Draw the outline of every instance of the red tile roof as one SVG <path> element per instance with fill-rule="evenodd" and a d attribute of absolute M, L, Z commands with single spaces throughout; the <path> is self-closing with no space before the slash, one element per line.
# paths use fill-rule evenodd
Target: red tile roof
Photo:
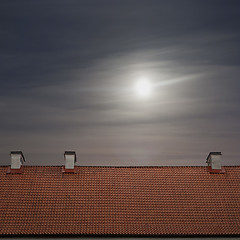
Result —
<path fill-rule="evenodd" d="M 37 166 L 25 166 L 22 174 L 6 174 L 8 168 L 4 166 L 0 168 L 0 235 L 33 234 L 53 234 L 60 235 L 64 234 L 123 235 L 213 235 L 240 234 L 240 166 L 225 167 L 225 174 L 212 174 L 208 172 L 207 167 L 76 167 L 76 173 L 63 173 L 60 166 L 43 167 Z"/>

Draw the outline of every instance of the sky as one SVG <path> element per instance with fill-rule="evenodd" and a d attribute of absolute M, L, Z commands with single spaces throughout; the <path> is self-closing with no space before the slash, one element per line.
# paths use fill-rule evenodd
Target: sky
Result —
<path fill-rule="evenodd" d="M 27 1 L 0 0 L 0 165 L 10 165 L 10 151 L 17 150 L 23 151 L 27 165 L 64 165 L 63 153 L 67 150 L 77 151 L 77 166 L 205 166 L 207 154 L 211 151 L 219 151 L 223 153 L 222 165 L 240 165 L 240 42 L 240 1 L 236 0 L 110 0 L 35 0 Z M 152 91 L 149 95 L 143 96 L 136 92 L 136 84 L 143 80 L 149 83 Z"/>

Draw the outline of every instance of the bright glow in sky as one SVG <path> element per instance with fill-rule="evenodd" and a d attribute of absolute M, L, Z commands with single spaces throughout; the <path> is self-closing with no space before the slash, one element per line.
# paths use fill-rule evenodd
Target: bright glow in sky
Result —
<path fill-rule="evenodd" d="M 135 85 L 134 89 L 137 95 L 143 97 L 147 97 L 151 95 L 152 91 L 152 86 L 149 80 L 145 79 L 140 79 L 142 80 L 137 81 Z"/>

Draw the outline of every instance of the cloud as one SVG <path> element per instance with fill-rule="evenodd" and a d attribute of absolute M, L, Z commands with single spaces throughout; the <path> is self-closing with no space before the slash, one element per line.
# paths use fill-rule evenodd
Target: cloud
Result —
<path fill-rule="evenodd" d="M 59 155 L 55 154 L 69 148 L 77 149 L 83 164 L 104 164 L 108 165 L 141 164 L 145 165 L 158 164 L 197 164 L 202 163 L 203 153 L 214 150 L 225 151 L 233 163 L 237 162 L 239 135 L 239 83 L 238 79 L 240 58 L 238 53 L 240 37 L 238 15 L 239 2 L 233 0 L 230 4 L 223 1 L 213 1 L 209 3 L 199 3 L 172 1 L 165 2 L 153 1 L 109 1 L 103 2 L 91 1 L 87 2 L 71 1 L 44 1 L 36 4 L 28 1 L 6 1 L 0 3 L 2 26 L 0 43 L 1 47 L 0 70 L 1 74 L 0 105 L 1 154 L 16 148 L 24 149 L 31 154 L 29 164 L 43 162 L 49 164 L 58 164 Z M 132 90 L 135 81 L 142 77 L 150 78 L 154 86 L 153 96 L 144 101 L 135 96 Z"/>

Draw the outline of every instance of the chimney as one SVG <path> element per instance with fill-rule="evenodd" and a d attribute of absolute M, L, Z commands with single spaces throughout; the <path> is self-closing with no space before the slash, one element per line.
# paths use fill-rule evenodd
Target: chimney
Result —
<path fill-rule="evenodd" d="M 76 159 L 76 155 L 75 151 L 65 151 L 64 156 L 65 161 L 65 165 L 62 170 L 63 172 L 70 173 L 74 173 L 75 171 L 75 164 L 77 160 Z"/>
<path fill-rule="evenodd" d="M 222 156 L 221 152 L 210 152 L 206 160 L 207 160 L 206 162 L 208 165 L 208 169 L 210 173 L 224 173 L 225 171 L 223 167 L 221 165 L 221 160 Z"/>
<path fill-rule="evenodd" d="M 11 151 L 10 155 L 11 157 L 11 166 L 8 168 L 7 173 L 21 173 L 23 169 L 22 166 L 25 161 L 24 155 L 23 155 L 22 151 Z"/>

